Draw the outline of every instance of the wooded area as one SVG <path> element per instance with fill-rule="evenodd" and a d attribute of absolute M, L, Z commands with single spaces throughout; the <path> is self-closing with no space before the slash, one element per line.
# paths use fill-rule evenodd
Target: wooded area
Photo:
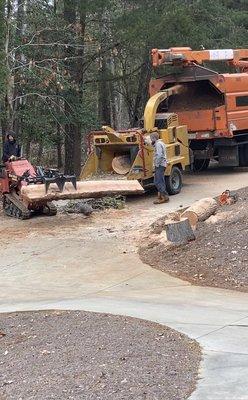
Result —
<path fill-rule="evenodd" d="M 14 129 L 23 145 L 25 155 L 34 159 L 37 164 L 46 162 L 64 168 L 67 173 L 79 173 L 81 163 L 85 155 L 85 138 L 89 130 L 98 128 L 105 123 L 117 128 L 137 126 L 147 98 L 149 80 L 153 72 L 151 68 L 149 54 L 152 47 L 165 48 L 173 46 L 190 46 L 194 48 L 235 48 L 248 46 L 247 39 L 248 21 L 247 0 L 125 0 L 0 0 L 0 105 L 2 134 L 4 138 L 7 129 Z"/>

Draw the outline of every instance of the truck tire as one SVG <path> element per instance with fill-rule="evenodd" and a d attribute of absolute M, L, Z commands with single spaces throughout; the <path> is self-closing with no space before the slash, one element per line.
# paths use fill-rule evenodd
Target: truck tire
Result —
<path fill-rule="evenodd" d="M 174 166 L 171 171 L 171 175 L 165 177 L 167 191 L 169 195 L 175 195 L 179 193 L 180 193 L 182 186 L 182 175 L 181 171 L 178 167 Z"/>
<path fill-rule="evenodd" d="M 196 159 L 193 164 L 193 168 L 195 172 L 199 172 L 207 170 L 208 167 L 210 162 L 210 159 Z"/>

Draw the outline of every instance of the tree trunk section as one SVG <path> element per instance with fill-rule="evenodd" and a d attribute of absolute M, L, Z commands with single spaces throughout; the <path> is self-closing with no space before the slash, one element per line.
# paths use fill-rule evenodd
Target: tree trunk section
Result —
<path fill-rule="evenodd" d="M 43 152 L 43 144 L 44 143 L 40 142 L 38 148 L 37 161 L 37 165 L 41 165 L 42 158 Z"/>
<path fill-rule="evenodd" d="M 5 63 L 6 57 L 5 51 L 6 45 L 6 34 L 5 11 L 5 7 L 6 1 L 4 0 L 0 0 L 0 109 L 4 111 L 5 105 L 6 83 L 6 67 Z M 4 142 L 5 138 L 5 134 L 7 127 L 7 123 L 5 115 L 5 113 L 1 112 L 0 115 L 0 119 L 2 135 L 2 145 Z"/>
<path fill-rule="evenodd" d="M 106 63 L 105 56 L 103 55 L 100 60 L 99 75 L 99 119 L 101 123 L 101 125 L 111 125 L 111 118 L 110 101 L 110 97 L 108 80 L 107 67 Z"/>
<path fill-rule="evenodd" d="M 184 218 L 179 221 L 169 220 L 165 223 L 164 229 L 166 232 L 167 239 L 168 241 L 173 243 L 180 244 L 186 243 L 190 241 L 195 240 L 195 236 L 191 226 L 188 219 Z"/>
<path fill-rule="evenodd" d="M 100 42 L 99 70 L 98 72 L 99 76 L 99 96 L 98 100 L 99 104 L 98 109 L 99 118 L 101 125 L 111 125 L 111 98 L 110 85 L 109 78 L 111 78 L 111 73 L 109 61 L 109 55 L 106 51 L 106 44 L 108 43 L 109 31 L 108 23 L 110 23 L 109 18 L 108 12 L 102 12 L 100 9 L 99 20 Z"/>
<path fill-rule="evenodd" d="M 61 169 L 63 165 L 62 154 L 62 140 L 60 124 L 57 124 L 57 135 L 56 139 L 57 155 L 57 168 L 60 169 Z"/>
<path fill-rule="evenodd" d="M 81 128 L 79 123 L 76 127 L 74 134 L 74 172 L 77 177 L 79 177 L 81 172 L 81 163 L 82 153 L 81 144 L 82 140 L 81 133 Z"/>
<path fill-rule="evenodd" d="M 28 160 L 30 158 L 31 146 L 31 137 L 30 139 L 28 138 L 25 144 L 25 156 Z"/>
<path fill-rule="evenodd" d="M 132 180 L 108 180 L 104 181 L 77 181 L 77 189 L 75 190 L 71 182 L 66 183 L 62 192 L 60 192 L 57 185 L 53 183 L 51 183 L 47 192 L 46 192 L 44 184 L 31 185 L 23 186 L 21 193 L 24 198 L 29 202 L 37 202 L 46 200 L 48 201 L 64 199 L 73 199 L 96 198 L 106 196 L 122 195 L 135 194 L 140 194 L 144 193 L 144 190 L 138 181 Z"/>
<path fill-rule="evenodd" d="M 79 49 L 68 48 L 66 52 L 65 56 L 69 58 L 76 56 L 75 60 L 68 60 L 67 65 L 68 72 L 70 73 L 72 79 L 77 86 L 77 90 L 73 88 L 69 89 L 65 97 L 65 113 L 69 121 L 65 126 L 65 173 L 80 175 L 81 167 L 81 119 L 79 113 L 79 106 L 83 98 L 83 59 L 84 53 L 83 46 Z M 69 24 L 80 24 L 80 32 L 77 34 L 80 39 L 80 45 L 84 44 L 86 13 L 84 7 L 84 5 L 79 2 L 73 2 L 70 0 L 64 0 L 64 19 Z"/>
<path fill-rule="evenodd" d="M 143 109 L 145 105 L 148 95 L 148 88 L 151 75 L 151 68 L 149 58 L 149 51 L 145 51 L 143 59 L 144 61 L 140 71 L 137 90 L 137 94 L 135 98 L 133 110 L 132 114 L 133 114 L 131 125 L 133 127 L 137 126 L 139 119 L 143 113 Z"/>
<path fill-rule="evenodd" d="M 188 219 L 191 226 L 193 230 L 195 230 L 198 222 L 198 217 L 196 213 L 192 211 L 187 211 L 187 210 L 182 214 L 182 218 L 186 218 Z"/>
<path fill-rule="evenodd" d="M 181 216 L 183 218 L 189 218 L 190 222 L 197 220 L 196 222 L 200 221 L 204 221 L 217 211 L 218 205 L 218 203 L 212 198 L 205 198 L 196 202 L 183 212 Z"/>
<path fill-rule="evenodd" d="M 65 129 L 65 173 L 68 174 L 73 174 L 75 173 L 74 154 L 74 125 L 70 124 L 66 124 Z M 67 107 L 67 105 L 65 105 L 65 110 Z"/>
<path fill-rule="evenodd" d="M 16 83 L 14 81 L 13 88 L 13 93 L 14 93 L 13 97 L 17 100 L 13 101 L 13 106 L 12 127 L 16 134 L 18 139 L 20 138 L 21 128 L 21 124 L 20 124 L 18 112 L 20 107 L 20 99 L 16 99 L 17 98 L 21 95 L 22 95 L 22 92 L 19 86 L 14 84 Z M 16 21 L 17 25 L 16 26 L 16 30 L 15 35 L 19 42 L 22 43 L 25 27 L 24 22 L 25 24 L 25 0 L 17 0 Z M 23 53 L 21 52 L 15 56 L 16 60 L 15 59 L 16 64 L 21 63 L 20 62 L 24 64 L 26 63 L 26 59 Z"/>
<path fill-rule="evenodd" d="M 114 171 L 118 174 L 123 175 L 127 174 L 130 170 L 131 166 L 131 161 L 129 156 L 127 155 L 123 155 L 114 157 L 112 163 L 112 167 Z"/>
<path fill-rule="evenodd" d="M 6 130 L 13 129 L 13 108 L 14 86 L 14 77 L 12 76 L 10 62 L 8 55 L 9 53 L 10 47 L 11 31 L 13 11 L 13 5 L 11 1 L 7 0 L 6 5 L 6 16 L 5 20 L 6 22 L 5 27 L 6 25 L 5 34 L 5 41 L 4 45 L 5 49 L 5 54 L 4 58 L 5 62 L 5 84 L 4 101 L 3 106 L 4 112 L 4 116 L 5 120 L 4 123 Z"/>

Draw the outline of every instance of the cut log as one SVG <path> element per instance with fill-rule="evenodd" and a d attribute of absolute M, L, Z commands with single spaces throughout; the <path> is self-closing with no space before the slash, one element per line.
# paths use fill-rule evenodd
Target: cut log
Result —
<path fill-rule="evenodd" d="M 166 233 L 167 239 L 168 241 L 173 243 L 180 244 L 186 243 L 190 241 L 195 240 L 195 236 L 192 228 L 188 219 L 183 217 L 180 221 L 168 220 L 166 223 L 164 228 Z"/>
<path fill-rule="evenodd" d="M 50 184 L 47 194 L 46 192 L 44 184 L 29 185 L 21 188 L 21 195 L 25 201 L 29 203 L 51 201 L 65 199 L 78 199 L 95 198 L 107 196 L 121 195 L 140 194 L 144 193 L 144 190 L 137 180 L 109 180 L 111 181 L 104 180 L 102 181 L 81 181 L 77 182 L 77 189 L 74 189 L 73 185 L 69 182 L 65 184 L 64 189 L 61 193 L 56 184 Z"/>
<path fill-rule="evenodd" d="M 192 211 L 189 210 L 189 211 L 186 210 L 181 216 L 182 218 L 186 218 L 188 219 L 191 226 L 193 230 L 195 230 L 198 222 L 198 217 L 196 213 Z"/>
<path fill-rule="evenodd" d="M 122 155 L 120 156 L 116 156 L 112 161 L 112 167 L 114 171 L 118 174 L 123 175 L 127 174 L 130 170 L 131 166 L 131 161 L 129 156 L 127 155 Z"/>
<path fill-rule="evenodd" d="M 169 220 L 175 221 L 179 221 L 180 219 L 180 213 L 178 212 L 172 212 L 167 214 L 163 217 L 158 218 L 151 226 L 151 234 L 161 234 L 161 233 L 164 229 L 164 227 L 168 221 Z"/>
<path fill-rule="evenodd" d="M 218 205 L 218 204 L 215 199 L 211 198 L 205 198 L 198 201 L 193 204 L 182 213 L 181 216 L 183 218 L 188 218 L 191 225 L 195 226 L 198 221 L 204 221 L 217 211 Z"/>

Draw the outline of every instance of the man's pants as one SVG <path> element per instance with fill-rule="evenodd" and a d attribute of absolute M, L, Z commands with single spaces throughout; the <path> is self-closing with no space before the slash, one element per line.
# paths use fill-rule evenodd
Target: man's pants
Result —
<path fill-rule="evenodd" d="M 166 188 L 164 172 L 165 172 L 165 167 L 161 166 L 157 167 L 155 167 L 154 182 L 154 183 L 156 187 L 158 192 L 159 192 L 163 195 L 168 195 Z"/>

